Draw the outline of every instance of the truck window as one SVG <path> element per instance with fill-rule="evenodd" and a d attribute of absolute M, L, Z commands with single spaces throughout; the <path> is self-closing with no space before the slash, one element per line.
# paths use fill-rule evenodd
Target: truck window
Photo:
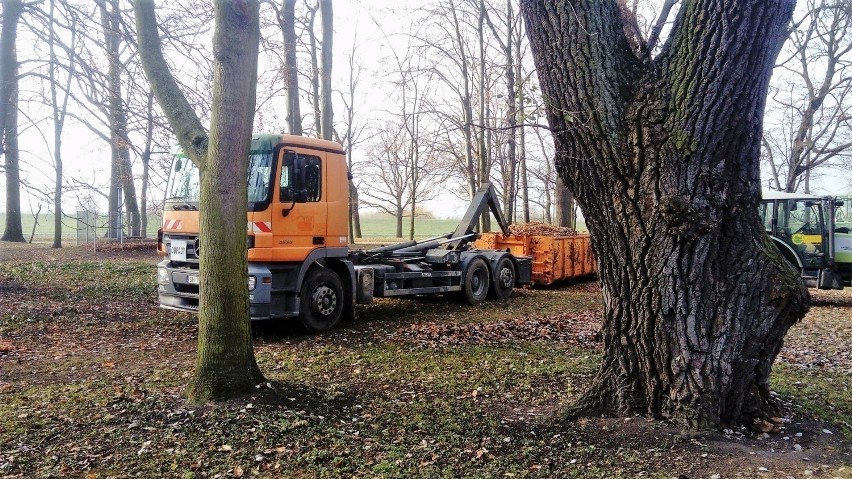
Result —
<path fill-rule="evenodd" d="M 200 194 L 200 181 L 199 170 L 189 158 L 183 155 L 176 155 L 173 160 L 172 170 L 166 191 L 166 201 L 175 200 L 184 202 L 191 201 L 199 202 Z"/>
<path fill-rule="evenodd" d="M 285 155 L 284 166 L 283 164 L 279 183 L 280 191 L 280 198 L 282 202 L 292 202 L 296 197 L 294 193 L 295 189 L 301 186 L 307 193 L 307 202 L 319 202 L 321 198 L 321 170 L 321 160 L 318 156 L 304 155 L 299 154 L 298 158 L 303 162 L 304 168 L 302 175 L 303 184 L 299 185 L 294 166 L 294 162 L 295 156 Z"/>
<path fill-rule="evenodd" d="M 248 194 L 248 203 L 255 203 L 267 201 L 269 192 L 269 188 L 272 172 L 273 157 L 272 152 L 252 152 L 249 157 L 249 164 L 247 184 Z"/>

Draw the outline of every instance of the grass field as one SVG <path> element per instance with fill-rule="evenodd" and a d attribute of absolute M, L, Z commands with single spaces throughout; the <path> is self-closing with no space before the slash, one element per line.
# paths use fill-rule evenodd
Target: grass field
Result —
<path fill-rule="evenodd" d="M 391 240 L 395 237 L 396 223 L 392 216 L 380 214 L 368 214 L 361 217 L 363 242 L 371 242 Z M 35 216 L 27 213 L 22 219 L 22 226 L 25 238 L 29 240 L 31 234 L 35 243 L 52 241 L 53 234 L 54 214 L 39 214 L 37 225 Z M 459 219 L 417 218 L 415 222 L 415 238 L 420 239 L 438 236 L 455 230 Z M 81 225 L 81 230 L 78 237 L 77 231 L 78 223 L 74 217 L 66 217 L 63 221 L 63 241 L 69 244 L 86 243 L 86 235 L 85 226 Z M 160 215 L 149 215 L 148 220 L 147 237 L 155 239 L 157 230 L 161 226 L 162 220 Z M 100 238 L 104 235 L 107 222 L 107 216 L 102 216 L 97 219 L 99 227 L 97 231 Z M 410 229 L 410 219 L 405 217 L 403 225 L 403 237 L 407 239 Z M 0 227 L 5 226 L 5 213 L 0 213 Z M 582 223 L 578 223 L 578 230 L 583 231 L 586 226 Z M 90 241 L 93 234 L 90 229 Z"/>

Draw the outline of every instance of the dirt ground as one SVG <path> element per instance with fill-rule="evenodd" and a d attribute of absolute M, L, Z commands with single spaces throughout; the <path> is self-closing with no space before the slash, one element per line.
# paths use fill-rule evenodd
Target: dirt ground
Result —
<path fill-rule="evenodd" d="M 829 388 L 846 391 L 843 401 L 819 401 L 825 390 L 799 394 L 794 400 L 781 393 L 786 410 L 777 427 L 762 435 L 739 429 L 691 433 L 661 422 L 640 418 L 597 418 L 565 422 L 555 415 L 565 398 L 511 408 L 498 399 L 479 398 L 486 415 L 499 415 L 502 433 L 512 442 L 533 432 L 536 462 L 520 472 L 500 474 L 506 477 L 610 477 L 606 471 L 614 471 L 611 477 L 710 478 L 746 477 L 767 478 L 852 478 L 852 432 L 849 388 L 852 381 L 852 290 L 840 292 L 812 291 L 814 305 L 807 317 L 792 329 L 778 359 L 788 391 L 805 390 L 807 379 L 829 377 Z M 75 328 L 62 321 L 22 327 L 0 335 L 0 402 L 23 390 L 60 384 L 80 384 L 96 380 L 113 384 L 116 393 L 105 403 L 122 402 L 128 425 L 111 418 L 111 428 L 137 430 L 142 416 L 132 416 L 133 404 L 145 405 L 153 381 L 165 381 L 160 397 L 171 409 L 182 410 L 180 381 L 191 373 L 197 334 L 192 317 L 158 309 L 155 298 L 142 296 L 133 311 L 106 298 L 69 304 L 45 296 L 34 302 L 26 302 L 27 294 L 12 284 L 0 287 L 0 307 L 14 315 L 73 316 Z M 418 318 L 392 325 L 366 319 L 328 336 L 308 337 L 286 332 L 283 339 L 259 332 L 255 344 L 259 358 L 294 357 L 307 351 L 345 351 L 357 344 L 399 343 L 414 349 L 440 352 L 451 346 L 503 344 L 495 331 L 508 331 L 508 341 L 526 341 L 538 334 L 556 345 L 574 344 L 594 350 L 596 338 L 593 326 L 601 315 L 582 309 L 565 317 L 584 319 L 581 328 L 554 331 L 554 316 L 537 318 L 526 315 L 524 322 L 503 320 L 486 325 L 475 323 L 436 324 Z M 59 263 L 81 261 L 158 262 L 153 241 L 124 244 L 101 244 L 98 252 L 81 246 L 55 250 L 48 246 L 0 243 L 0 261 L 43 261 Z M 87 443 L 86 432 L 81 431 L 76 451 L 51 435 L 42 436 L 26 430 L 20 436 L 32 435 L 79 460 L 77 466 L 61 465 L 51 470 L 33 458 L 47 477 L 123 477 L 92 473 L 96 459 L 79 459 Z M 8 457 L 31 454 L 0 427 L 0 478 L 31 478 Z M 181 477 L 289 477 L 273 468 L 223 465 L 219 476 L 195 469 Z M 279 407 L 255 396 L 229 409 L 201 409 L 196 415 L 214 430 L 225 414 L 246 414 L 246 401 L 258 409 Z M 555 289 L 519 294 L 513 306 L 523 310 L 529 303 L 562 297 L 560 291 Z M 350 381 L 361 372 L 355 362 L 323 379 L 313 385 Z M 498 462 L 500 445 L 474 449 L 474 458 Z M 374 460 L 368 451 L 380 446 L 367 439 L 367 445 L 347 444 L 340 455 L 362 447 L 363 461 Z M 576 294 L 600 295 L 594 282 L 570 286 Z M 415 453 L 413 470 L 434 465 L 442 459 L 422 458 Z M 40 414 L 35 406 L 18 410 L 22 423 Z M 342 424 L 356 420 L 339 412 L 332 416 Z M 132 461 L 143 455 L 144 446 L 123 459 Z M 408 473 L 374 473 L 378 477 L 406 477 Z M 468 451 L 447 446 L 446 457 Z M 402 394 L 423 394 L 415 384 Z M 339 476 L 364 477 L 362 469 L 347 475 L 338 471 Z M 567 474 L 576 459 L 579 473 Z M 218 463 L 197 452 L 211 462 L 208 471 L 214 471 Z M 484 470 L 483 477 L 492 477 L 497 468 Z M 541 458 L 564 463 L 547 466 Z M 161 477 L 179 477 L 173 470 Z M 361 317 L 376 311 L 362 311 Z M 618 463 L 623 455 L 627 464 Z"/>
<path fill-rule="evenodd" d="M 156 240 L 146 239 L 148 240 L 128 240 L 123 243 L 112 240 L 102 240 L 96 245 L 91 244 L 78 246 L 71 244 L 57 249 L 51 247 L 51 243 L 20 243 L 0 242 L 0 261 L 76 261 L 87 260 L 96 261 L 100 260 L 121 261 L 150 261 L 155 263 L 161 260 L 156 251 Z"/>

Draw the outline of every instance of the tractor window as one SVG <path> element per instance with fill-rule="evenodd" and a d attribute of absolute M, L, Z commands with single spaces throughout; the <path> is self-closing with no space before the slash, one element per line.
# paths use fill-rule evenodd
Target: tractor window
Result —
<path fill-rule="evenodd" d="M 279 181 L 280 195 L 281 202 L 319 202 L 321 198 L 321 164 L 321 160 L 318 156 L 304 155 L 296 155 L 286 154 Z M 303 191 L 306 195 L 300 198 L 299 190 Z M 297 170 L 296 165 L 301 166 L 301 171 Z"/>
<path fill-rule="evenodd" d="M 768 234 L 772 232 L 772 220 L 774 209 L 775 203 L 770 201 L 765 201 L 760 203 L 759 210 L 759 214 L 765 230 Z"/>
<path fill-rule="evenodd" d="M 789 227 L 792 234 L 799 233 L 805 235 L 821 235 L 823 230 L 822 225 L 822 216 L 820 212 L 820 206 L 818 202 L 798 201 L 796 210 L 790 212 L 789 223 Z"/>

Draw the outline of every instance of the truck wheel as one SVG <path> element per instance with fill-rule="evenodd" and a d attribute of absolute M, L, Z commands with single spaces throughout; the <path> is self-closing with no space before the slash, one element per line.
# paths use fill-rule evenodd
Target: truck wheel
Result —
<path fill-rule="evenodd" d="M 490 285 L 489 270 L 487 263 L 482 258 L 475 258 L 468 266 L 464 274 L 464 281 L 462 293 L 462 299 L 469 304 L 474 305 L 482 303 L 487 297 Z"/>
<path fill-rule="evenodd" d="M 508 299 L 512 294 L 514 289 L 515 279 L 515 270 L 511 260 L 507 257 L 503 257 L 498 262 L 491 291 L 491 296 L 498 299 Z"/>
<path fill-rule="evenodd" d="M 313 333 L 331 330 L 340 322 L 345 304 L 341 279 L 333 272 L 323 267 L 309 272 L 303 284 L 300 301 L 300 316 L 302 324 L 307 331 Z"/>

